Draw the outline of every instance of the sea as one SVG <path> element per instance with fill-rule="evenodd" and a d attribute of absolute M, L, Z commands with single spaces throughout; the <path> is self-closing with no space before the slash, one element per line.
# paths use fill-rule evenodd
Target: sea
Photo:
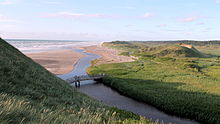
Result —
<path fill-rule="evenodd" d="M 65 50 L 70 49 L 83 47 L 87 46 L 96 45 L 100 44 L 102 42 L 94 41 L 86 41 L 62 40 L 39 40 L 21 39 L 5 39 L 7 42 L 24 53 L 34 53 L 50 51 L 57 50 Z"/>

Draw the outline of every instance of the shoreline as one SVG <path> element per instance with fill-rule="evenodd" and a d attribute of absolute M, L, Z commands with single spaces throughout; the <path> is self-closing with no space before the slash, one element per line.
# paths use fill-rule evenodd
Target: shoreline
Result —
<path fill-rule="evenodd" d="M 120 53 L 120 51 L 115 49 L 110 49 L 112 48 L 105 47 L 101 45 L 94 45 L 92 46 L 82 47 L 86 52 L 95 54 L 101 56 L 101 58 L 97 59 L 97 61 L 93 64 L 98 65 L 104 64 L 117 63 L 130 62 L 135 61 L 136 58 L 135 57 L 131 57 L 127 56 L 119 55 Z"/>
<path fill-rule="evenodd" d="M 36 62 L 45 68 L 52 73 L 56 75 L 60 75 L 70 73 L 75 67 L 75 66 L 81 58 L 85 57 L 86 56 L 73 50 L 68 50 L 62 49 L 64 50 L 53 50 L 44 52 L 30 53 L 25 53 L 25 55 L 29 57 Z M 102 46 L 101 44 L 97 45 L 88 46 L 80 47 L 77 48 L 75 47 L 72 48 L 78 49 L 82 49 L 89 53 L 92 53 L 101 56 L 101 58 L 97 59 L 95 65 L 106 64 L 114 63 L 131 62 L 135 60 L 135 58 L 126 56 L 119 55 L 120 51 Z"/>
<path fill-rule="evenodd" d="M 29 53 L 24 55 L 26 55 L 39 64 L 45 68 L 52 73 L 56 75 L 64 74 L 68 73 L 72 71 L 79 60 L 80 59 L 84 57 L 85 55 L 79 53 L 72 50 L 54 50 L 52 51 L 43 52 L 35 53 Z"/>

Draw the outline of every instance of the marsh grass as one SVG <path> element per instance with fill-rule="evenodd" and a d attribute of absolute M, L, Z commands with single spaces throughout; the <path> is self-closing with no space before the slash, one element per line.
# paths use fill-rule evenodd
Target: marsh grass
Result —
<path fill-rule="evenodd" d="M 108 64 L 96 66 L 91 67 L 88 72 L 93 74 L 98 73 L 105 73 L 111 75 L 111 77 L 107 77 L 103 79 L 103 83 L 110 86 L 123 94 L 131 97 L 138 100 L 151 104 L 164 111 L 168 113 L 196 120 L 203 123 L 216 124 L 220 124 L 220 67 L 220 63 L 219 59 L 215 57 L 211 58 L 207 58 L 179 57 L 158 57 L 146 56 L 142 53 L 137 61 L 128 63 L 122 63 Z"/>

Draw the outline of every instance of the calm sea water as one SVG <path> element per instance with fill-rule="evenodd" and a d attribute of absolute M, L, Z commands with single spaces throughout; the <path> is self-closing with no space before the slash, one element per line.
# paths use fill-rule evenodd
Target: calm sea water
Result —
<path fill-rule="evenodd" d="M 54 50 L 72 49 L 74 48 L 86 46 L 96 45 L 100 44 L 100 42 L 94 41 L 81 41 L 59 40 L 37 40 L 19 39 L 6 39 L 6 41 L 24 53 L 29 53 L 42 52 Z"/>

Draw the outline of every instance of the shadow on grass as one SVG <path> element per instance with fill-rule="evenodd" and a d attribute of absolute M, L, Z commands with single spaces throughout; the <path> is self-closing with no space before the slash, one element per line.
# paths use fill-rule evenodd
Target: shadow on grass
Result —
<path fill-rule="evenodd" d="M 209 94 L 204 92 L 200 92 L 186 91 L 179 89 L 185 85 L 184 83 L 176 82 L 177 83 L 169 82 L 164 82 L 153 80 L 130 79 L 123 78 L 107 77 L 101 80 L 106 85 L 107 85 L 116 90 L 122 94 L 130 97 L 139 101 L 141 101 L 150 104 L 167 113 L 196 120 L 200 122 L 205 123 L 219 124 L 220 122 L 220 96 L 218 95 Z"/>

